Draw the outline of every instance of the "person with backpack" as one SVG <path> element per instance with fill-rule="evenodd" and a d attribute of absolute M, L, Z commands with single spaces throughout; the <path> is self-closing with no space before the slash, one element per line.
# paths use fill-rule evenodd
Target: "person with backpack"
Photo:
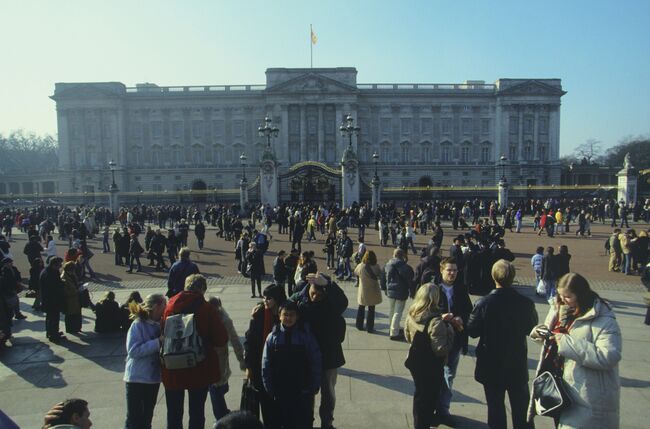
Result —
<path fill-rule="evenodd" d="M 143 428 L 150 429 L 161 380 L 160 356 L 161 334 L 159 322 L 166 306 L 166 298 L 161 294 L 151 294 L 143 302 L 132 306 L 129 318 L 133 321 L 127 333 L 126 348 L 127 354 L 124 375 L 123 379 L 126 385 L 126 399 L 127 411 L 125 429 L 138 429 Z"/>
<path fill-rule="evenodd" d="M 219 361 L 216 348 L 226 346 L 228 341 L 228 333 L 215 307 L 205 301 L 204 296 L 207 290 L 206 278 L 199 274 L 192 274 L 185 279 L 184 290 L 176 294 L 169 300 L 161 319 L 161 330 L 163 334 L 162 349 L 162 381 L 165 388 L 167 411 L 167 428 L 182 428 L 185 391 L 188 390 L 189 402 L 189 428 L 203 428 L 205 424 L 205 402 L 207 398 L 209 386 L 221 380 Z M 171 334 L 180 331 L 188 334 L 180 338 L 175 338 Z"/>

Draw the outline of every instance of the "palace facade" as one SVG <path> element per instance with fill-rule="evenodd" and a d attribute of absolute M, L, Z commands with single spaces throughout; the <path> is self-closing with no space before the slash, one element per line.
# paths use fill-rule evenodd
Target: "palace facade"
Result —
<path fill-rule="evenodd" d="M 540 185 L 560 182 L 561 167 L 559 163 L 561 98 L 564 94 L 560 79 L 500 79 L 491 85 L 479 80 L 456 84 L 393 84 L 357 83 L 357 69 L 345 68 L 267 68 L 265 85 L 220 85 L 163 87 L 147 82 L 130 88 L 119 82 L 85 83 L 57 83 L 53 97 L 57 108 L 60 171 L 56 192 L 89 194 L 106 191 L 112 182 L 108 162 L 114 159 L 116 183 L 122 191 L 150 194 L 189 190 L 214 190 L 216 196 L 237 190 L 242 177 L 241 154 L 247 155 L 246 176 L 250 184 L 249 196 L 254 202 L 260 174 L 259 163 L 268 141 L 256 131 L 267 114 L 279 129 L 279 135 L 270 142 L 279 165 L 280 201 L 303 198 L 334 199 L 340 188 L 340 162 L 349 140 L 338 132 L 345 115 L 350 114 L 361 131 L 351 140 L 358 159 L 362 199 L 369 199 L 370 182 L 375 172 L 372 153 L 379 154 L 377 169 L 382 188 L 415 186 L 452 187 L 494 186 L 504 170 L 510 183 Z"/>

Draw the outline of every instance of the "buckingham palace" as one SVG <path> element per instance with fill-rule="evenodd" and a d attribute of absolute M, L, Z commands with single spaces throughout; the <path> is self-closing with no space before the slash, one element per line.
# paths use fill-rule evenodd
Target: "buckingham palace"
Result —
<path fill-rule="evenodd" d="M 376 172 L 383 188 L 413 187 L 492 187 L 504 174 L 512 184 L 529 185 L 560 183 L 561 167 L 559 163 L 561 98 L 564 94 L 560 79 L 498 79 L 494 84 L 474 79 L 455 84 L 417 83 L 358 83 L 356 68 L 267 68 L 265 84 L 182 86 L 161 86 L 146 82 L 130 88 L 119 82 L 77 83 L 56 83 L 53 96 L 57 111 L 60 173 L 57 192 L 92 194 L 106 191 L 113 180 L 107 163 L 114 161 L 115 182 L 122 191 L 147 195 L 195 190 L 214 191 L 215 197 L 237 189 L 243 176 L 248 178 L 251 201 L 259 194 L 262 158 L 267 148 L 267 138 L 257 134 L 267 115 L 279 132 L 269 143 L 277 166 L 277 187 L 280 202 L 298 199 L 339 199 L 342 157 L 350 142 L 338 129 L 349 114 L 359 132 L 351 139 L 358 166 L 361 200 L 369 199 L 370 183 Z"/>

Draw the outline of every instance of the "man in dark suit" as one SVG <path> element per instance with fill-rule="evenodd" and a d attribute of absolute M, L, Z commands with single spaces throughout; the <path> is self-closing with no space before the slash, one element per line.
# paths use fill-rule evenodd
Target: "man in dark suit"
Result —
<path fill-rule="evenodd" d="M 439 307 L 441 308 L 443 320 L 451 323 L 455 330 L 454 343 L 448 356 L 444 371 L 445 382 L 443 384 L 436 410 L 440 422 L 454 428 L 455 422 L 450 413 L 450 406 L 452 395 L 452 388 L 461 353 L 466 354 L 468 341 L 467 336 L 464 331 L 464 327 L 467 323 L 472 309 L 472 304 L 465 285 L 457 281 L 458 273 L 458 265 L 456 259 L 449 257 L 442 260 L 440 264 L 441 280 L 439 285 L 440 291 L 440 298 Z"/>
<path fill-rule="evenodd" d="M 534 427 L 526 422 L 527 409 L 529 401 L 527 355 L 527 336 L 538 322 L 538 316 L 533 302 L 520 294 L 511 287 L 515 277 L 515 266 L 502 258 L 493 265 L 491 273 L 497 287 L 476 303 L 467 325 L 467 332 L 472 338 L 480 337 L 476 352 L 476 362 L 475 379 L 484 386 L 488 411 L 488 424 L 490 428 L 506 427 L 505 392 L 508 392 L 512 412 L 513 428 L 525 428 Z"/>

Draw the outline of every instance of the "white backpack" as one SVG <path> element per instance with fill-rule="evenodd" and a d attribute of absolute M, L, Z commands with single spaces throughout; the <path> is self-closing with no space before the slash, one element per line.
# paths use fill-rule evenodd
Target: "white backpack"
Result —
<path fill-rule="evenodd" d="M 195 316 L 196 311 L 200 305 L 202 300 L 198 300 L 189 307 L 195 311 L 185 313 L 170 315 L 165 321 L 164 334 L 164 340 L 161 352 L 161 356 L 162 362 L 165 368 L 170 370 L 191 368 L 195 367 L 206 358 L 203 341 L 197 329 L 197 324 Z"/>

